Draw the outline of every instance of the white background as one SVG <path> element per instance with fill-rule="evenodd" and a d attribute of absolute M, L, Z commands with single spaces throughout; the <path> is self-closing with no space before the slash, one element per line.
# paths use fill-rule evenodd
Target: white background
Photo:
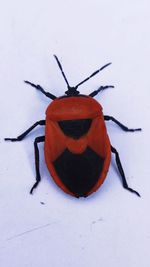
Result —
<path fill-rule="evenodd" d="M 149 125 L 150 107 L 149 101 L 150 93 L 150 4 L 148 0 L 81 0 L 72 1 L 66 0 L 43 0 L 9 1 L 1 1 L 0 21 L 0 137 L 0 266 L 5 267 L 75 267 L 100 267 L 121 267 L 150 267 L 149 249 L 150 245 L 150 215 L 149 211 L 150 195 L 150 143 L 149 139 L 150 129 Z M 96 98 L 103 106 L 105 114 L 114 116 L 129 127 L 142 127 L 144 131 L 136 133 L 125 133 L 112 123 L 108 122 L 108 130 L 112 144 L 118 149 L 126 174 L 129 185 L 141 193 L 141 198 L 123 189 L 115 164 L 114 157 L 106 180 L 102 187 L 97 192 L 86 199 L 76 199 L 63 193 L 53 182 L 45 166 L 43 152 L 43 145 L 40 145 L 41 155 L 41 169 L 42 181 L 33 196 L 29 195 L 29 191 L 35 180 L 33 141 L 35 137 L 44 133 L 44 127 L 39 128 L 32 133 L 23 141 L 19 143 L 4 142 L 3 137 L 16 137 L 36 121 L 45 118 L 45 110 L 49 102 L 47 98 L 33 88 L 23 83 L 25 79 L 42 85 L 45 89 L 58 96 L 64 93 L 66 86 L 53 56 L 54 52 L 60 58 L 69 81 L 73 85 L 79 82 L 98 68 L 109 62 L 114 63 L 81 87 L 80 91 L 87 94 L 96 89 L 101 85 L 114 84 L 116 89 L 110 89 L 100 94 Z"/>

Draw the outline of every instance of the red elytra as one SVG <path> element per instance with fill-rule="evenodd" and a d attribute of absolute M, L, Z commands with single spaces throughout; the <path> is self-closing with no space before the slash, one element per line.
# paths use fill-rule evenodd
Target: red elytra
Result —
<path fill-rule="evenodd" d="M 48 97 L 53 100 L 49 105 L 46 111 L 46 120 L 39 121 L 34 124 L 22 134 L 15 138 L 5 138 L 5 140 L 14 141 L 20 141 L 34 129 L 37 125 L 46 125 L 45 132 L 45 136 L 39 136 L 34 140 L 36 176 L 36 181 L 31 190 L 30 193 L 36 188 L 41 179 L 39 167 L 39 155 L 38 144 L 41 142 L 45 142 L 44 148 L 45 154 L 45 158 L 48 169 L 56 184 L 65 192 L 76 197 L 86 197 L 93 193 L 101 186 L 105 179 L 109 168 L 111 157 L 111 152 L 115 154 L 116 158 L 116 162 L 122 181 L 123 187 L 133 193 L 140 196 L 138 192 L 129 187 L 127 183 L 118 152 L 110 143 L 106 128 L 105 121 L 111 120 L 119 126 L 123 130 L 129 132 L 140 131 L 142 128 L 134 129 L 130 129 L 111 116 L 103 116 L 102 107 L 97 101 L 92 98 L 105 89 L 115 87 L 110 85 L 101 87 L 89 94 L 89 96 L 80 94 L 77 90 L 78 87 L 112 63 L 106 64 L 74 87 L 70 86 L 62 68 L 61 64 L 55 55 L 56 60 L 67 85 L 68 89 L 62 97 L 57 97 L 46 91 L 40 86 L 27 81 L 25 83 L 29 84 L 41 92 Z"/>

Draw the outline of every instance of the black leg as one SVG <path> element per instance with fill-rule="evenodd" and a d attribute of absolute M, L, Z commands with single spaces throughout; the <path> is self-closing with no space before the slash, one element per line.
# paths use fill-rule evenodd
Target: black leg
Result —
<path fill-rule="evenodd" d="M 16 141 L 20 141 L 25 138 L 26 134 L 27 136 L 29 132 L 30 133 L 36 126 L 41 125 L 45 125 L 45 120 L 41 120 L 39 121 L 34 124 L 28 129 L 23 133 L 16 138 L 6 138 L 3 140 L 8 141 L 14 141 L 12 142 Z"/>
<path fill-rule="evenodd" d="M 115 154 L 116 159 L 116 163 L 120 174 L 122 178 L 122 181 L 123 187 L 131 192 L 136 194 L 136 195 L 140 197 L 140 194 L 136 191 L 129 187 L 128 186 L 124 172 L 122 166 L 120 159 L 119 154 L 115 148 L 111 146 L 111 152 Z"/>
<path fill-rule="evenodd" d="M 53 100 L 57 98 L 57 97 L 52 94 L 48 92 L 45 92 L 43 88 L 39 85 L 36 85 L 28 81 L 24 81 L 25 83 L 30 84 L 30 85 L 38 90 L 44 94 L 44 95 Z"/>
<path fill-rule="evenodd" d="M 89 96 L 94 97 L 95 96 L 100 92 L 106 89 L 110 88 L 114 88 L 114 86 L 110 85 L 106 86 L 101 86 L 96 90 L 89 94 Z"/>
<path fill-rule="evenodd" d="M 35 158 L 35 162 L 36 176 L 36 181 L 32 188 L 31 187 L 30 194 L 34 193 L 33 192 L 33 191 L 38 185 L 41 180 L 41 178 L 39 168 L 39 154 L 38 143 L 46 141 L 45 140 L 45 136 L 39 136 L 41 137 L 36 137 L 34 143 Z"/>
<path fill-rule="evenodd" d="M 128 132 L 129 131 L 130 132 L 139 131 L 143 130 L 140 128 L 134 129 L 130 129 L 124 125 L 114 118 L 115 117 L 105 115 L 104 118 L 104 120 L 109 121 L 110 120 L 114 122 L 115 123 L 120 126 L 121 129 Z"/>

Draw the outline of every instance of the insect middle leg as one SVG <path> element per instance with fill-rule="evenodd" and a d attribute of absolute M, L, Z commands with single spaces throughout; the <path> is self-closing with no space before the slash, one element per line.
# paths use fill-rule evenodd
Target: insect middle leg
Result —
<path fill-rule="evenodd" d="M 121 129 L 127 132 L 141 131 L 143 129 L 139 128 L 135 129 L 131 129 L 127 127 L 121 123 L 113 117 L 111 116 L 105 115 L 104 118 L 104 120 L 109 121 L 110 120 L 117 124 L 119 126 L 120 126 Z"/>
<path fill-rule="evenodd" d="M 45 136 L 38 136 L 40 137 L 36 137 L 34 143 L 35 160 L 36 178 L 36 181 L 32 187 L 30 191 L 30 194 L 32 194 L 34 189 L 36 188 L 41 180 L 41 177 L 39 167 L 39 154 L 38 143 L 46 141 L 45 140 Z"/>
<path fill-rule="evenodd" d="M 120 159 L 119 154 L 116 149 L 112 146 L 111 147 L 111 152 L 115 154 L 116 159 L 116 163 L 120 174 L 122 178 L 122 181 L 123 187 L 131 192 L 136 194 L 136 195 L 140 197 L 140 194 L 139 193 L 128 186 L 124 172 Z"/>
<path fill-rule="evenodd" d="M 23 133 L 16 138 L 6 138 L 3 140 L 8 141 L 13 141 L 11 142 L 19 141 L 23 140 L 26 136 L 26 134 L 27 136 L 29 132 L 30 133 L 33 129 L 39 125 L 43 126 L 44 124 L 45 126 L 45 120 L 41 120 L 39 121 L 38 121 L 35 123 Z"/>

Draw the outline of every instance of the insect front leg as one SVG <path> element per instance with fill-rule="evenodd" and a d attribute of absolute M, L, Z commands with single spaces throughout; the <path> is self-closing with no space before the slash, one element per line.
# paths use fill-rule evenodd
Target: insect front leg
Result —
<path fill-rule="evenodd" d="M 39 154 L 38 143 L 46 141 L 45 140 L 45 136 L 38 136 L 40 137 L 36 137 L 34 143 L 35 160 L 36 178 L 36 181 L 32 188 L 31 187 L 30 194 L 34 193 L 33 192 L 33 191 L 38 185 L 41 180 L 41 177 L 39 167 Z"/>
<path fill-rule="evenodd" d="M 111 152 L 115 154 L 116 159 L 116 163 L 120 174 L 122 178 L 122 181 L 123 187 L 131 192 L 136 194 L 136 195 L 140 197 L 140 194 L 139 193 L 128 186 L 124 172 L 120 159 L 119 154 L 116 149 L 112 146 L 111 147 Z"/>
<path fill-rule="evenodd" d="M 44 124 L 45 126 L 45 120 L 41 120 L 39 121 L 34 124 L 23 133 L 16 138 L 6 138 L 3 140 L 8 141 L 13 141 L 11 142 L 19 141 L 23 140 L 26 136 L 26 134 L 27 136 L 29 132 L 30 133 L 33 129 L 39 125 L 43 126 Z"/>
<path fill-rule="evenodd" d="M 141 131 L 142 129 L 141 128 L 131 129 L 127 127 L 113 117 L 112 116 L 104 115 L 104 120 L 109 121 L 110 120 L 117 124 L 121 129 L 127 132 Z"/>
<path fill-rule="evenodd" d="M 38 90 L 44 94 L 44 95 L 53 100 L 57 98 L 56 96 L 50 93 L 45 91 L 40 85 L 36 85 L 28 81 L 23 81 L 26 83 L 30 85 Z"/>

